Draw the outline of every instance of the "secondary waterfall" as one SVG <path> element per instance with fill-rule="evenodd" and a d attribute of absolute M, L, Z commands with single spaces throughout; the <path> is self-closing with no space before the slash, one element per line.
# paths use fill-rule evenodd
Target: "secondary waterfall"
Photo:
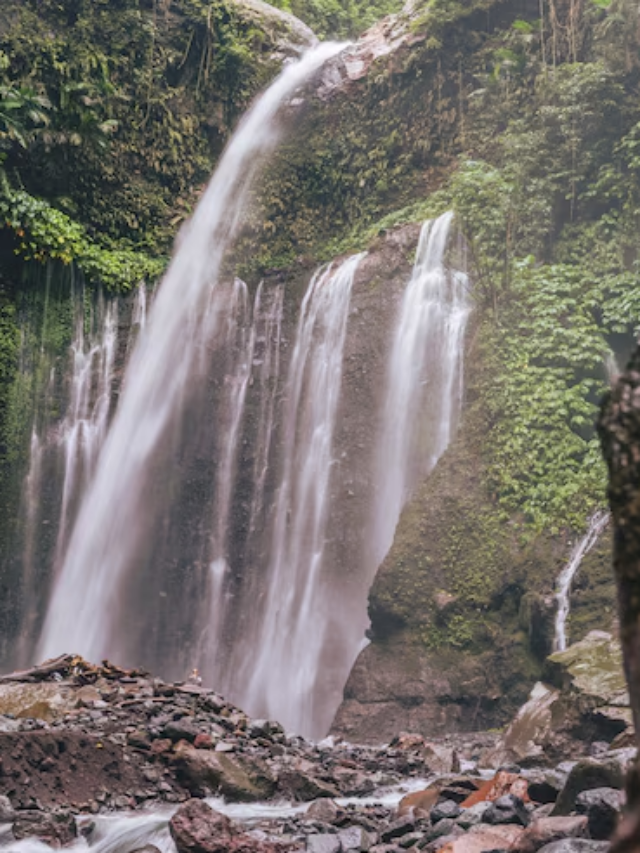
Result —
<path fill-rule="evenodd" d="M 308 53 L 299 63 L 288 66 L 248 113 L 230 143 L 191 221 L 183 229 L 175 256 L 157 294 L 147 326 L 131 358 L 120 403 L 98 463 L 96 474 L 83 502 L 71 539 L 68 552 L 52 597 L 37 653 L 43 658 L 71 648 L 94 660 L 110 655 L 127 659 L 129 634 L 123 627 L 128 602 L 123 590 L 128 574 L 133 571 L 151 534 L 154 519 L 165 504 L 158 506 L 155 501 L 170 501 L 174 486 L 169 469 L 160 474 L 160 457 L 173 442 L 181 423 L 181 414 L 192 392 L 191 377 L 203 360 L 217 331 L 216 312 L 207 310 L 220 277 L 220 269 L 225 253 L 239 229 L 252 184 L 263 162 L 278 141 L 278 111 L 295 90 L 341 48 L 337 45 L 322 45 Z M 153 475 L 162 477 L 158 488 Z"/>
<path fill-rule="evenodd" d="M 92 475 L 100 448 L 107 432 L 115 379 L 115 367 L 118 342 L 118 300 L 107 300 L 101 292 L 94 298 L 77 284 L 72 284 L 70 299 L 74 312 L 72 341 L 69 350 L 69 366 L 62 381 L 56 374 L 56 366 L 49 364 L 43 351 L 38 354 L 42 365 L 36 370 L 47 373 L 42 394 L 41 412 L 35 412 L 30 445 L 29 468 L 24 481 L 22 499 L 24 521 L 22 555 L 24 598 L 28 605 L 23 621 L 18 658 L 26 658 L 28 644 L 41 613 L 43 592 L 47 585 L 39 568 L 45 564 L 49 576 L 55 576 L 64 557 L 69 533 L 81 496 Z M 65 406 L 61 417 L 52 413 L 59 407 L 61 401 Z M 41 535 L 42 527 L 52 532 L 48 538 Z M 52 402 L 55 384 L 63 386 L 56 389 L 56 403 Z"/>
<path fill-rule="evenodd" d="M 333 438 L 341 388 L 343 355 L 352 285 L 362 255 L 355 255 L 336 269 L 331 266 L 315 274 L 303 302 L 286 387 L 287 402 L 284 417 L 284 440 L 287 450 L 277 495 L 265 596 L 257 629 L 250 634 L 255 657 L 245 654 L 241 675 L 247 680 L 246 705 L 257 713 L 285 721 L 293 730 L 311 734 L 327 727 L 331 718 L 317 693 L 319 673 L 326 646 L 331 607 L 341 591 L 323 580 L 323 562 L 333 454 Z"/>
<path fill-rule="evenodd" d="M 567 648 L 566 623 L 570 608 L 570 596 L 572 581 L 584 558 L 595 546 L 610 520 L 610 514 L 605 511 L 598 511 L 591 517 L 586 533 L 576 544 L 571 554 L 568 562 L 558 577 L 556 591 L 556 598 L 558 605 L 555 621 L 554 642 L 553 647 L 555 651 L 563 651 Z"/>
<path fill-rule="evenodd" d="M 371 527 L 371 569 L 375 571 L 390 548 L 401 510 L 415 486 L 431 471 L 451 440 L 460 415 L 463 391 L 463 343 L 470 308 L 468 276 L 445 262 L 453 218 L 453 213 L 447 213 L 435 220 L 425 222 L 421 231 L 413 272 L 402 299 L 388 365 L 386 394 L 381 428 L 375 459 L 377 490 Z"/>

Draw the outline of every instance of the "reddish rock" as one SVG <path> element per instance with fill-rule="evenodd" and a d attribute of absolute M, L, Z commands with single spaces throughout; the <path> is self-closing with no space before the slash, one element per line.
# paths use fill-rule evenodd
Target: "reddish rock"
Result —
<path fill-rule="evenodd" d="M 197 749 L 212 749 L 214 745 L 211 735 L 204 733 L 199 733 L 196 737 L 194 741 L 194 747 Z"/>
<path fill-rule="evenodd" d="M 440 785 L 436 783 L 423 790 L 411 793 L 404 796 L 401 800 L 398 807 L 398 816 L 402 816 L 417 810 L 428 812 L 434 807 L 440 795 Z"/>
<path fill-rule="evenodd" d="M 159 755 L 169 753 L 172 749 L 173 745 L 171 739 L 157 739 L 152 742 L 151 747 L 151 752 L 155 755 Z"/>
<path fill-rule="evenodd" d="M 522 776 L 504 771 L 499 771 L 493 778 L 482 785 L 477 791 L 472 794 L 461 804 L 463 808 L 468 808 L 480 802 L 492 802 L 505 795 L 512 794 L 520 799 L 524 802 L 529 802 L 528 789 L 528 783 Z"/>
<path fill-rule="evenodd" d="M 183 804 L 172 817 L 169 824 L 170 832 L 179 853 L 282 853 L 285 849 L 282 845 L 261 841 L 247 833 L 241 832 L 233 822 L 223 815 L 215 811 L 202 800 L 192 799 Z"/>
<path fill-rule="evenodd" d="M 19 841 L 23 839 L 35 837 L 54 848 L 58 848 L 70 845 L 76 840 L 77 832 L 75 820 L 72 814 L 67 812 L 61 813 L 48 813 L 36 810 L 25 810 L 20 812 L 12 826 L 12 831 L 15 839 Z"/>
<path fill-rule="evenodd" d="M 516 844 L 524 831 L 522 828 L 511 825 L 488 826 L 480 824 L 471 828 L 467 833 L 449 842 L 440 849 L 439 853 L 488 853 L 486 851 L 511 849 Z"/>

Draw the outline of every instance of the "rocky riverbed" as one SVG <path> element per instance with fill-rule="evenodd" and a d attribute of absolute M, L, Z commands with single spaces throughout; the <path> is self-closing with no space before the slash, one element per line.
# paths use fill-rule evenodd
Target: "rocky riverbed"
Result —
<path fill-rule="evenodd" d="M 623 779 L 635 755 L 627 730 L 611 741 L 593 740 L 592 731 L 580 742 L 573 717 L 571 737 L 559 737 L 558 707 L 568 703 L 594 714 L 594 702 L 576 701 L 574 680 L 565 675 L 566 687 L 534 691 L 529 707 L 507 732 L 460 735 L 433 741 L 419 734 L 399 734 L 390 744 L 364 747 L 330 739 L 315 744 L 285 732 L 277 722 L 251 719 L 193 677 L 184 683 L 166 683 L 143 672 L 123 670 L 106 662 L 97 668 L 78 658 L 65 656 L 35 669 L 0 678 L 0 848 L 37 853 L 52 847 L 92 848 L 100 853 L 130 853 L 152 845 L 165 853 L 251 853 L 303 850 L 313 853 L 396 853 L 410 849 L 459 853 L 512 850 L 522 853 L 595 853 L 606 849 L 624 803 Z M 530 755 L 522 746 L 523 719 Z"/>

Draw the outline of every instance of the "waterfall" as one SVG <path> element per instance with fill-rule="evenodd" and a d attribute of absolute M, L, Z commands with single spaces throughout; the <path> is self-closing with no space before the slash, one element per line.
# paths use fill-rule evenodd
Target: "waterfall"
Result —
<path fill-rule="evenodd" d="M 291 729 L 306 734 L 316 734 L 324 728 L 317 719 L 327 713 L 318 690 L 318 676 L 327 639 L 326 635 L 332 596 L 340 594 L 323 580 L 323 562 L 332 465 L 333 436 L 340 398 L 343 354 L 353 279 L 363 255 L 350 258 L 337 268 L 331 265 L 313 277 L 302 305 L 286 387 L 286 407 L 284 415 L 284 445 L 286 452 L 278 488 L 265 593 L 259 625 L 251 637 L 252 654 L 243 657 L 250 662 L 243 675 L 247 680 L 245 704 L 251 712 L 275 718 Z"/>
<path fill-rule="evenodd" d="M 567 648 L 566 623 L 570 608 L 570 596 L 572 581 L 584 558 L 594 547 L 611 519 L 609 513 L 605 511 L 596 511 L 590 520 L 587 531 L 574 548 L 566 565 L 558 577 L 556 589 L 556 598 L 558 605 L 555 621 L 554 642 L 553 647 L 554 651 L 563 651 Z"/>
<path fill-rule="evenodd" d="M 103 319 L 96 334 L 85 335 L 84 305 L 80 301 L 76 315 L 74 340 L 71 347 L 72 361 L 70 399 L 65 418 L 59 430 L 59 441 L 63 448 L 65 458 L 63 488 L 55 559 L 56 565 L 64 554 L 67 539 L 70 507 L 92 474 L 98 452 L 106 434 L 110 409 L 117 336 L 117 302 L 113 299 L 104 307 L 100 306 Z"/>
<path fill-rule="evenodd" d="M 82 503 L 63 566 L 52 595 L 39 646 L 39 656 L 46 657 L 71 648 L 94 660 L 112 654 L 126 660 L 129 655 L 127 631 L 123 629 L 120 618 L 126 602 L 123 588 L 130 572 L 134 572 L 157 513 L 156 502 L 174 488 L 167 470 L 162 489 L 154 488 L 151 476 L 158 467 L 163 443 L 170 442 L 180 411 L 190 393 L 190 378 L 209 346 L 209 336 L 218 323 L 209 321 L 207 309 L 212 289 L 216 289 L 223 258 L 239 229 L 252 185 L 262 163 L 277 144 L 279 125 L 276 119 L 283 104 L 324 62 L 342 48 L 337 45 L 322 45 L 309 52 L 299 63 L 288 66 L 242 120 L 191 220 L 181 232 L 177 250 L 154 301 L 145 331 L 132 355 L 118 409 L 98 462 L 96 474 Z"/>
<path fill-rule="evenodd" d="M 18 657 L 27 661 L 41 605 L 41 590 L 48 585 L 49 577 L 57 572 L 64 557 L 69 529 L 79 500 L 93 472 L 98 453 L 107 431 L 114 383 L 117 342 L 118 303 L 99 293 L 95 299 L 74 285 L 70 294 L 75 314 L 73 326 L 74 332 L 69 351 L 68 387 L 61 395 L 66 404 L 60 420 L 50 415 L 56 375 L 55 368 L 49 368 L 42 395 L 42 415 L 35 414 L 30 440 L 29 467 L 23 483 L 22 500 L 24 523 L 21 561 L 27 611 L 24 615 Z M 48 554 L 42 532 L 44 526 L 49 531 L 57 530 L 52 548 Z M 41 562 L 46 564 L 47 576 L 39 570 Z M 60 472 L 52 483 L 51 471 Z M 55 488 L 61 478 L 61 489 Z M 43 351 L 39 357 L 45 362 Z"/>
<path fill-rule="evenodd" d="M 463 348 L 466 325 L 470 311 L 468 278 L 466 274 L 447 265 L 445 259 L 453 218 L 453 213 L 447 213 L 434 221 L 427 221 L 422 227 L 413 271 L 402 299 L 388 365 L 382 426 L 377 444 L 375 464 L 377 489 L 370 534 L 371 548 L 370 568 L 375 571 L 390 548 L 402 508 L 416 485 L 431 471 L 451 440 L 459 418 L 463 391 Z"/>

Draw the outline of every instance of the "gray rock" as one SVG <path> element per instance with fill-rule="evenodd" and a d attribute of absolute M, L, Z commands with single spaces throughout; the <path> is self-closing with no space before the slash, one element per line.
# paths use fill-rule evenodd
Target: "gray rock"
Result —
<path fill-rule="evenodd" d="M 18 813 L 11 829 L 16 840 L 34 837 L 39 839 L 53 847 L 67 846 L 73 842 L 77 836 L 77 828 L 73 815 L 66 812 L 50 813 L 34 810 L 25 810 Z"/>
<path fill-rule="evenodd" d="M 333 823 L 337 816 L 338 812 L 338 807 L 334 801 L 330 799 L 324 798 L 313 801 L 305 813 L 305 818 L 316 820 L 325 823 Z"/>
<path fill-rule="evenodd" d="M 327 834 L 311 835 L 306 838 L 306 847 L 307 853 L 339 853 L 341 848 L 340 841 L 337 835 Z"/>
<path fill-rule="evenodd" d="M 461 829 L 452 818 L 445 818 L 429 828 L 425 832 L 425 836 L 429 841 L 455 834 L 457 829 L 460 833 Z"/>
<path fill-rule="evenodd" d="M 391 823 L 381 834 L 381 840 L 384 842 L 388 842 L 401 837 L 411 832 L 415 829 L 415 821 L 410 815 L 406 815 Z"/>
<path fill-rule="evenodd" d="M 525 827 L 529 825 L 530 819 L 529 814 L 522 800 L 512 794 L 508 794 L 499 798 L 487 808 L 482 817 L 482 822 L 490 824 L 511 824 Z"/>
<path fill-rule="evenodd" d="M 422 833 L 418 832 L 413 832 L 406 835 L 399 839 L 398 844 L 400 848 L 404 850 L 416 846 L 424 837 Z"/>
<path fill-rule="evenodd" d="M 0 824 L 12 822 L 15 818 L 16 814 L 9 798 L 4 795 L 0 795 Z"/>
<path fill-rule="evenodd" d="M 566 838 L 546 845 L 539 850 L 538 853 L 606 853 L 609 849 L 609 843 L 607 842 L 576 838 Z"/>
<path fill-rule="evenodd" d="M 353 825 L 339 831 L 337 836 L 340 842 L 343 851 L 362 851 L 365 853 L 370 849 L 372 845 L 370 836 L 364 828 L 357 825 Z"/>
<path fill-rule="evenodd" d="M 456 820 L 456 825 L 460 826 L 463 829 L 468 829 L 473 826 L 479 824 L 482 820 L 483 815 L 490 806 L 490 802 L 480 802 L 469 808 L 461 810 L 461 813 Z"/>
<path fill-rule="evenodd" d="M 577 796 L 584 791 L 605 787 L 609 788 L 622 789 L 624 782 L 624 773 L 620 762 L 614 759 L 601 762 L 590 759 L 577 762 L 570 772 L 564 787 L 559 796 L 552 814 L 554 816 L 570 814 L 574 810 Z"/>
<path fill-rule="evenodd" d="M 611 838 L 616 827 L 623 804 L 623 796 L 621 791 L 610 788 L 597 788 L 581 792 L 576 799 L 576 813 L 588 816 L 589 833 L 592 839 L 599 840 L 607 840 Z"/>
<path fill-rule="evenodd" d="M 462 810 L 456 802 L 452 800 L 444 800 L 437 804 L 430 812 L 430 820 L 435 824 L 444 819 L 451 819 L 456 818 L 460 815 Z"/>

